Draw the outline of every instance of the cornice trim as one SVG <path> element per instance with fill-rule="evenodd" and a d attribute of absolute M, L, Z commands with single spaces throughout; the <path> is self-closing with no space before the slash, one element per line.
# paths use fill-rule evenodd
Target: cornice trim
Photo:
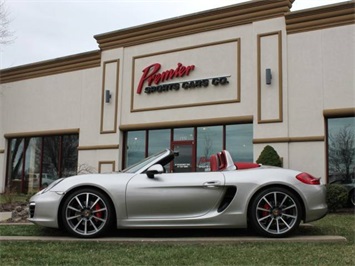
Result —
<path fill-rule="evenodd" d="M 79 146 L 77 149 L 81 151 L 98 150 L 116 149 L 119 149 L 119 145 L 118 144 L 114 144 L 112 145 L 100 145 L 84 146 Z"/>
<path fill-rule="evenodd" d="M 168 128 L 181 127 L 208 126 L 225 124 L 244 123 L 253 123 L 253 116 L 238 116 L 236 117 L 230 117 L 210 119 L 187 120 L 166 122 L 149 123 L 133 124 L 121 125 L 119 129 L 123 131 L 136 130 L 155 129 Z"/>
<path fill-rule="evenodd" d="M 94 51 L 78 54 L 45 61 L 20 66 L 6 69 L 0 71 L 0 84 L 40 77 L 50 75 L 58 74 L 73 71 L 96 67 L 99 67 L 101 63 L 101 51 L 96 50 Z"/>
<path fill-rule="evenodd" d="M 346 117 L 355 116 L 355 108 L 353 107 L 351 107 L 349 108 L 330 109 L 327 109 L 323 110 L 323 113 L 324 117 L 329 118 Z"/>
<path fill-rule="evenodd" d="M 292 34 L 296 33 L 322 29 L 339 26 L 346 25 L 355 24 L 355 4 L 354 0 L 350 2 L 350 1 L 337 4 L 304 10 L 294 12 L 290 12 L 285 15 L 286 25 L 286 29 L 288 34 Z"/>
<path fill-rule="evenodd" d="M 234 5 L 170 19 L 160 21 L 143 25 L 96 35 L 94 37 L 98 42 L 100 49 L 104 50 L 122 47 L 126 47 L 156 41 L 198 33 L 240 25 L 246 24 L 262 20 L 279 17 L 283 17 L 285 13 L 289 12 L 292 5 L 293 0 L 281 0 L 275 1 L 255 0 L 248 2 Z"/>
<path fill-rule="evenodd" d="M 321 142 L 325 141 L 325 137 L 323 136 L 308 136 L 304 137 L 288 137 L 270 138 L 265 138 L 253 139 L 253 144 L 257 144 L 276 143 L 282 143 L 301 142 Z"/>
<path fill-rule="evenodd" d="M 4 134 L 4 137 L 7 138 L 12 138 L 31 137 L 36 137 L 47 136 L 60 135 L 75 134 L 79 134 L 80 130 L 81 129 L 77 128 L 75 129 L 68 129 L 58 130 L 40 131 L 27 132 L 15 133 L 10 133 Z"/>

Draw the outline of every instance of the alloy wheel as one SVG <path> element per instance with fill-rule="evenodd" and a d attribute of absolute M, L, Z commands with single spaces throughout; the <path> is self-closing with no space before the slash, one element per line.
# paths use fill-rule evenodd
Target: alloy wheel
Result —
<path fill-rule="evenodd" d="M 252 221 L 254 228 L 260 233 L 266 236 L 277 237 L 282 237 L 287 235 L 297 228 L 300 222 L 301 216 L 301 208 L 298 199 L 292 193 L 285 189 L 280 188 L 278 189 L 269 189 L 261 192 L 255 199 L 253 204 Z"/>
<path fill-rule="evenodd" d="M 63 219 L 66 227 L 69 231 L 75 235 L 79 236 L 84 237 L 96 236 L 102 233 L 106 228 L 109 223 L 110 212 L 110 208 L 106 198 L 100 193 L 93 191 L 84 191 L 76 193 L 69 197 L 64 205 L 64 215 Z"/>

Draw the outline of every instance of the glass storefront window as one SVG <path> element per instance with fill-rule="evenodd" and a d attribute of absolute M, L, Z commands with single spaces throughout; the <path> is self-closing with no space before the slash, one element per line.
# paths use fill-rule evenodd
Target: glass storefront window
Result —
<path fill-rule="evenodd" d="M 247 162 L 253 162 L 253 124 L 239 124 L 237 125 L 226 125 L 226 148 L 230 153 L 234 161 Z"/>
<path fill-rule="evenodd" d="M 170 140 L 171 130 L 169 129 L 163 129 L 159 130 L 149 130 L 148 147 L 148 156 L 152 155 L 161 151 L 165 149 L 169 149 L 170 147 Z"/>
<path fill-rule="evenodd" d="M 50 136 L 48 137 L 44 137 L 43 142 L 44 142 L 43 153 L 43 161 L 42 172 L 45 176 L 49 176 L 54 177 L 54 180 L 58 178 L 60 175 L 59 166 L 60 168 L 59 162 L 59 158 L 60 154 L 59 149 L 60 141 L 59 136 Z"/>
<path fill-rule="evenodd" d="M 328 119 L 328 165 L 328 183 L 334 183 L 349 184 L 355 182 L 355 178 L 354 174 L 355 170 L 355 117 L 347 117 L 343 118 L 334 118 Z"/>
<path fill-rule="evenodd" d="M 173 132 L 174 136 L 174 141 L 184 141 L 193 140 L 194 138 L 194 128 L 177 128 L 176 130 L 175 128 Z"/>
<path fill-rule="evenodd" d="M 41 158 L 42 138 L 26 138 L 25 141 L 27 149 L 26 149 L 24 174 L 25 174 L 24 182 L 24 186 L 28 193 L 32 193 L 39 190 L 41 186 L 40 182 L 41 174 Z"/>
<path fill-rule="evenodd" d="M 19 138 L 15 139 L 11 139 L 9 142 L 9 155 L 7 165 L 8 173 L 7 171 L 8 183 L 8 187 L 7 189 L 12 192 L 21 192 L 22 188 L 23 165 L 24 142 L 24 138 Z"/>
<path fill-rule="evenodd" d="M 178 172 L 189 171 L 210 171 L 210 164 L 209 160 L 211 155 L 219 152 L 225 148 L 230 151 L 234 161 L 253 161 L 253 123 L 249 124 L 225 125 L 198 127 L 178 128 L 153 130 L 133 131 L 126 132 L 126 144 L 127 148 L 124 152 L 125 156 L 125 167 L 131 166 L 148 156 L 156 153 L 166 148 L 171 148 L 181 153 L 181 158 L 176 159 L 171 167 L 170 171 Z"/>
<path fill-rule="evenodd" d="M 7 189 L 11 191 L 25 193 L 33 193 L 47 186 L 59 177 L 64 177 L 76 174 L 77 170 L 78 150 L 77 152 L 78 140 L 78 134 L 72 135 L 36 137 L 17 138 L 9 139 L 9 155 L 7 165 Z"/>
<path fill-rule="evenodd" d="M 77 171 L 76 171 L 78 159 L 77 146 L 78 148 L 79 141 L 78 137 L 75 135 L 67 135 L 62 137 L 62 148 L 61 155 L 62 153 L 61 170 L 61 177 L 66 177 L 70 176 L 75 175 Z"/>
<path fill-rule="evenodd" d="M 136 163 L 145 158 L 145 148 L 146 144 L 145 137 L 145 131 L 129 131 L 131 132 L 127 132 L 127 136 L 126 155 L 125 161 L 126 163 L 126 167 L 127 167 Z"/>
<path fill-rule="evenodd" d="M 197 153 L 196 170 L 197 172 L 204 171 L 209 171 L 209 159 L 212 154 L 219 152 L 223 149 L 223 126 L 212 126 L 210 127 L 201 127 L 197 128 Z"/>

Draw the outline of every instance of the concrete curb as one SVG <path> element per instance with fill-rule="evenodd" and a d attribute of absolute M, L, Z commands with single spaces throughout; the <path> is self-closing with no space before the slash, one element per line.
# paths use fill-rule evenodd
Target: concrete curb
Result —
<path fill-rule="evenodd" d="M 43 241 L 48 242 L 52 241 L 57 242 L 105 242 L 130 243 L 162 243 L 173 244 L 190 243 L 194 244 L 205 243 L 215 243 L 219 244 L 226 243 L 250 243 L 273 242 L 281 243 L 310 242 L 319 243 L 323 242 L 328 243 L 347 243 L 347 238 L 340 236 L 325 236 L 297 236 L 286 238 L 273 238 L 251 237 L 192 237 L 170 238 L 146 238 L 118 237 L 108 238 L 110 237 L 103 238 L 85 239 L 69 237 L 57 237 L 19 236 L 0 236 L 0 242 L 9 241 Z"/>
<path fill-rule="evenodd" d="M 141 237 L 110 237 L 87 239 L 68 237 L 24 236 L 0 236 L 0 242 L 9 241 L 43 241 L 48 242 L 52 241 L 65 242 L 105 242 L 128 243 L 165 243 L 169 244 L 174 243 L 178 244 L 185 243 L 199 244 L 200 243 L 214 243 L 218 244 L 229 243 L 250 243 L 273 242 L 282 243 L 309 242 L 318 243 L 322 242 L 331 243 L 344 243 L 348 241 L 345 237 L 339 236 L 319 235 L 321 236 L 293 236 L 286 238 L 268 238 L 249 236 L 243 236 L 237 237 L 233 236 L 229 237 L 222 236 L 210 237 Z M 11 213 L 0 212 L 0 220 L 5 220 L 11 217 Z M 0 225 L 35 225 L 31 223 L 0 223 Z M 300 227 L 314 227 L 310 224 L 301 224 Z"/>

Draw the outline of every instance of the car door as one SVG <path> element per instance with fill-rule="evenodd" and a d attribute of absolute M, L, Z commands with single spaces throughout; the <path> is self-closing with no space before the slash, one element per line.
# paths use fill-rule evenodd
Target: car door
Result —
<path fill-rule="evenodd" d="M 224 187 L 224 175 L 219 172 L 196 172 L 192 173 L 171 173 L 157 174 L 152 178 L 148 178 L 146 174 L 139 174 L 132 178 L 129 182 L 126 189 L 126 203 L 128 218 L 149 219 L 186 218 L 203 216 L 218 205 L 223 195 Z"/>

